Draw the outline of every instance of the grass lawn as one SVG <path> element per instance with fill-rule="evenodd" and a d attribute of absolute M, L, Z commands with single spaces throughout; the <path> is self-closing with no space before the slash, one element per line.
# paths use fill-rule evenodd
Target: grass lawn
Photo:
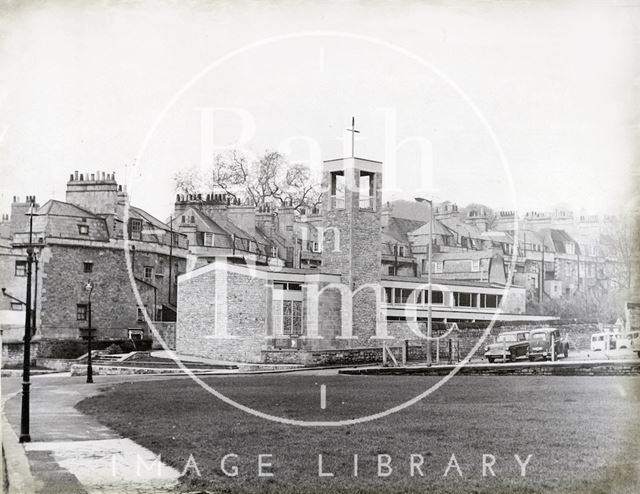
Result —
<path fill-rule="evenodd" d="M 185 491 L 200 488 L 218 492 L 521 492 L 638 492 L 640 465 L 640 428 L 638 417 L 640 398 L 640 377 L 516 377 L 462 376 L 452 379 L 432 395 L 412 407 L 375 421 L 346 427 L 322 428 L 297 427 L 263 420 L 225 404 L 188 379 L 128 383 L 107 388 L 105 394 L 84 400 L 77 407 L 83 412 L 95 415 L 101 422 L 161 455 L 162 459 L 182 471 L 192 453 L 202 476 L 198 477 L 193 468 L 182 479 Z M 271 414 L 306 420 L 338 420 L 375 413 L 413 397 L 438 380 L 431 376 L 321 376 L 281 374 L 277 375 L 206 377 L 206 383 L 241 403 Z M 390 455 L 393 471 L 389 477 L 377 476 L 378 455 Z M 230 478 L 221 471 L 220 460 L 230 452 L 239 456 L 228 461 L 228 471 L 236 464 L 239 475 Z M 258 457 L 261 453 L 273 455 L 264 459 L 274 477 L 258 477 Z M 482 476 L 483 454 L 495 456 L 494 475 Z M 327 385 L 327 409 L 320 409 L 320 384 Z M 318 455 L 322 454 L 324 471 L 334 473 L 334 477 L 318 477 Z M 515 454 L 523 461 L 532 454 L 523 478 Z M 412 478 L 410 464 L 411 454 L 417 464 L 422 457 L 421 474 L 416 468 Z M 453 453 L 463 477 L 452 464 L 447 477 L 443 476 Z M 353 476 L 353 455 L 358 454 L 358 477 Z"/>

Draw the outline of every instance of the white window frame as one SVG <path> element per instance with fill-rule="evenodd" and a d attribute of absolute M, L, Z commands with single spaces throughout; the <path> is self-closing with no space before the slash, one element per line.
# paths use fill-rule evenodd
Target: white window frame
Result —
<path fill-rule="evenodd" d="M 472 259 L 471 262 L 471 271 L 474 272 L 479 272 L 480 270 L 480 259 Z"/>
<path fill-rule="evenodd" d="M 214 234 L 211 232 L 204 232 L 203 241 L 203 245 L 206 246 L 213 247 L 214 245 Z"/>

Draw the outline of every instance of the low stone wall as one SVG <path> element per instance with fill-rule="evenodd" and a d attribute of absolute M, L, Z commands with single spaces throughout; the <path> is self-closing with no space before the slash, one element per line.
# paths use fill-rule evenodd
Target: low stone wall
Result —
<path fill-rule="evenodd" d="M 610 362 L 538 362 L 527 364 L 512 364 L 490 365 L 484 364 L 466 365 L 459 368 L 456 375 L 490 375 L 529 376 L 533 375 L 550 376 L 621 376 L 640 375 L 640 360 L 638 361 Z M 389 367 L 370 369 L 350 369 L 338 371 L 340 374 L 353 375 L 421 375 L 444 376 L 450 374 L 455 366 L 438 366 L 436 367 L 411 367 L 407 368 Z"/>
<path fill-rule="evenodd" d="M 23 342 L 2 342 L 2 368 L 8 367 L 15 368 L 21 366 L 23 362 L 24 352 L 24 346 Z M 40 342 L 31 342 L 30 350 L 31 358 L 31 364 L 35 365 Z"/>
<path fill-rule="evenodd" d="M 35 362 L 37 367 L 49 369 L 58 371 L 63 372 L 69 371 L 73 365 L 78 363 L 78 359 L 64 359 L 42 358 L 36 358 Z"/>
<path fill-rule="evenodd" d="M 291 349 L 269 350 L 262 351 L 263 362 L 267 364 L 299 364 L 307 366 L 320 366 L 343 365 L 374 363 L 383 362 L 382 343 L 375 347 L 350 348 L 346 349 L 312 351 Z M 426 360 L 426 348 L 411 341 L 407 353 L 407 360 Z M 397 345 L 388 347 L 398 362 L 402 360 L 402 346 Z"/>

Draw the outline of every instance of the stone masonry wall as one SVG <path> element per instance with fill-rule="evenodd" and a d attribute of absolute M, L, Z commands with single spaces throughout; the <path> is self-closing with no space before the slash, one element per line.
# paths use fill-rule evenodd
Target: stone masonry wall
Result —
<path fill-rule="evenodd" d="M 215 279 L 222 274 L 212 270 L 189 279 L 181 280 L 178 290 L 178 314 L 176 328 L 176 351 L 181 354 L 199 356 L 216 360 L 250 362 L 260 362 L 262 349 L 266 341 L 268 291 L 265 280 L 235 273 L 227 273 L 227 298 L 220 301 L 220 307 L 225 306 L 227 317 L 227 333 L 230 338 L 210 337 L 215 335 L 216 317 Z"/>
<path fill-rule="evenodd" d="M 137 305 L 130 282 L 122 249 L 93 248 L 54 245 L 44 250 L 40 267 L 42 271 L 41 294 L 39 299 L 38 324 L 39 335 L 46 338 L 76 338 L 81 335 L 80 328 L 87 328 L 87 321 L 77 321 L 77 304 L 88 302 L 88 293 L 84 287 L 90 278 L 94 285 L 92 296 L 92 325 L 95 329 L 94 336 L 99 339 L 118 338 L 128 338 L 127 330 L 131 328 L 146 329 L 146 324 L 137 321 Z M 140 294 L 146 306 L 153 307 L 153 290 L 148 286 L 139 284 Z M 93 262 L 93 269 L 91 273 L 84 273 L 84 262 Z"/>

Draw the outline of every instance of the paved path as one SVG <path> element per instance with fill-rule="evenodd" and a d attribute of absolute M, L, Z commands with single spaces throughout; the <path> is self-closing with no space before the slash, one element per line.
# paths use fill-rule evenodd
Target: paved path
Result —
<path fill-rule="evenodd" d="M 74 407 L 76 403 L 87 397 L 100 393 L 100 389 L 112 383 L 157 378 L 146 376 L 96 376 L 94 385 L 86 384 L 83 378 L 74 378 L 67 375 L 34 376 L 32 380 L 31 403 L 31 442 L 24 445 L 36 485 L 36 492 L 44 494 L 127 493 L 152 493 L 174 492 L 179 472 L 157 460 L 152 452 L 125 438 L 121 437 L 92 418 L 77 411 Z M 8 398 L 4 406 L 4 412 L 14 430 L 19 432 L 20 416 L 20 380 L 16 378 L 2 378 L 2 395 Z"/>

